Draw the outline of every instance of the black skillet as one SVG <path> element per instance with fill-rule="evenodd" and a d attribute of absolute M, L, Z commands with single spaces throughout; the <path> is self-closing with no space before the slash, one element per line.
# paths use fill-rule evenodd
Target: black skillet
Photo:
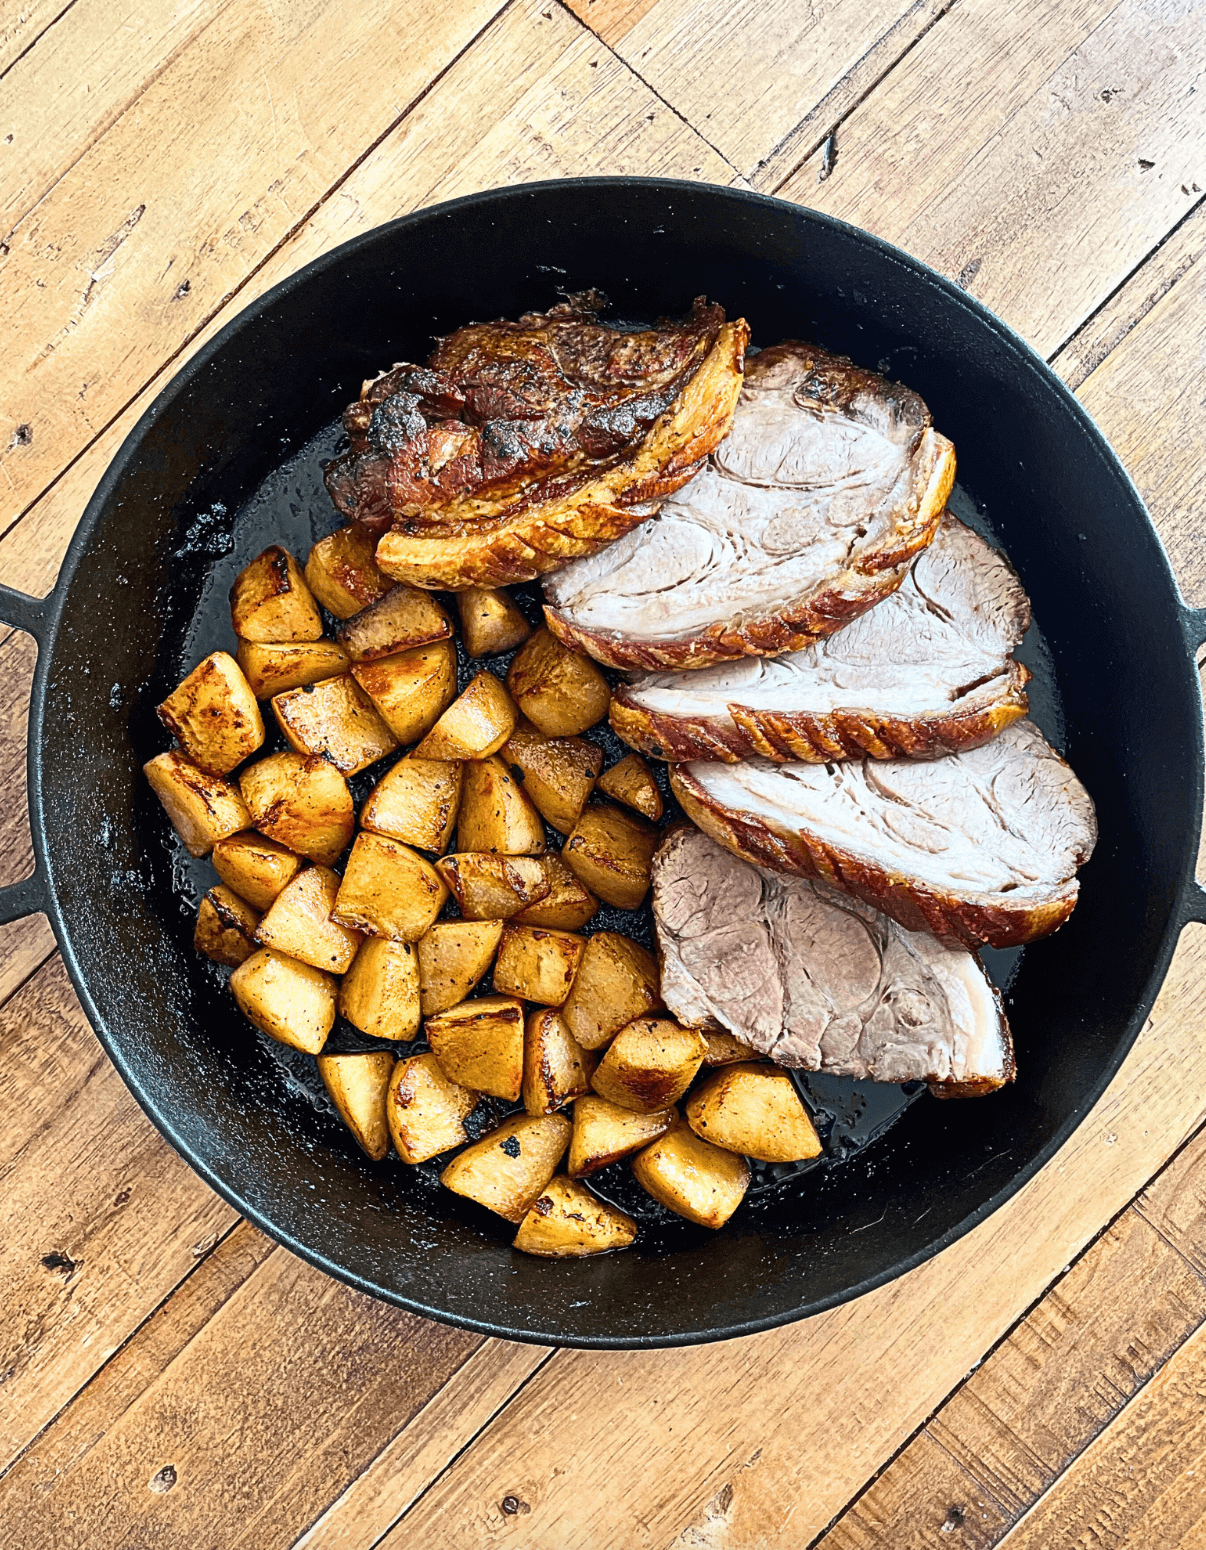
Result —
<path fill-rule="evenodd" d="M 1139 496 L 1097 429 L 1044 363 L 990 313 L 928 268 L 863 232 L 757 194 L 660 180 L 602 179 L 519 186 L 437 206 L 373 231 L 309 265 L 242 313 L 175 377 L 130 435 L 87 508 L 53 594 L 39 602 L 0 588 L 0 617 L 38 638 L 28 765 L 36 876 L 0 892 L 0 921 L 45 909 L 88 1017 L 123 1077 L 160 1131 L 229 1202 L 294 1251 L 352 1285 L 416 1312 L 508 1338 L 600 1347 L 653 1347 L 730 1337 L 797 1319 L 858 1295 L 918 1264 L 983 1220 L 1037 1172 L 1088 1113 L 1140 1031 L 1184 923 L 1206 920 L 1206 897 L 1194 881 L 1204 759 L 1194 646 L 1206 639 L 1206 611 L 1186 610 Z M 701 292 L 750 320 L 755 342 L 810 338 L 909 383 L 957 446 L 963 504 L 1005 545 L 1029 593 L 1046 642 L 1038 650 L 1041 717 L 1095 798 L 1102 835 L 1073 918 L 1055 938 L 1026 950 L 1008 989 L 1020 1074 L 1014 1087 L 981 1101 L 913 1103 L 890 1130 L 857 1156 L 764 1192 L 717 1235 L 682 1224 L 648 1232 L 632 1251 L 591 1261 L 547 1262 L 511 1252 L 502 1226 L 393 1161 L 370 1168 L 295 1070 L 240 1020 L 211 965 L 193 955 L 182 897 L 195 887 L 138 768 L 166 745 L 152 706 L 205 651 L 231 642 L 218 626 L 228 574 L 275 537 L 301 547 L 333 522 L 314 482 L 314 460 L 362 378 L 395 360 L 424 358 L 433 336 L 465 322 L 548 307 L 557 290 L 602 287 L 620 317 L 678 314 Z"/>

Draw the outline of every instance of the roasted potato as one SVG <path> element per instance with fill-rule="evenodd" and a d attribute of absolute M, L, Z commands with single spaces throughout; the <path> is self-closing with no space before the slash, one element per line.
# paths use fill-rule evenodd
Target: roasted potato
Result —
<path fill-rule="evenodd" d="M 516 1249 L 543 1257 L 581 1257 L 629 1247 L 637 1235 L 637 1224 L 631 1217 L 595 1196 L 584 1186 L 564 1176 L 556 1176 L 550 1181 L 523 1218 L 513 1244 Z"/>
<path fill-rule="evenodd" d="M 261 746 L 266 732 L 255 695 L 235 660 L 227 652 L 217 651 L 206 657 L 157 708 L 159 719 L 194 763 L 211 774 L 226 775 Z"/>
<path fill-rule="evenodd" d="M 374 1051 L 365 1053 L 321 1054 L 317 1057 L 318 1072 L 338 1112 L 362 1150 L 374 1161 L 382 1161 L 389 1150 L 389 1136 L 386 1114 L 386 1094 L 396 1059 L 390 1052 Z"/>
<path fill-rule="evenodd" d="M 331 865 L 351 842 L 355 826 L 354 802 L 344 776 L 320 754 L 306 757 L 292 750 L 268 756 L 244 770 L 238 782 L 249 814 L 248 823 L 272 839 L 321 865 Z"/>
<path fill-rule="evenodd" d="M 522 910 L 513 917 L 514 923 L 552 929 L 577 931 L 591 919 L 598 909 L 599 903 L 555 854 L 547 854 L 541 858 L 549 884 L 549 892 L 546 897 Z"/>
<path fill-rule="evenodd" d="M 504 857 L 489 853 L 458 853 L 443 858 L 436 863 L 436 869 L 452 893 L 463 917 L 470 920 L 505 920 L 549 895 L 550 884 L 540 857 Z"/>
<path fill-rule="evenodd" d="M 349 1022 L 370 1036 L 400 1041 L 412 1040 L 418 1032 L 420 1020 L 420 994 L 419 961 L 414 945 L 381 937 L 364 938 L 350 967 L 341 982 L 339 994 L 339 1011 Z"/>
<path fill-rule="evenodd" d="M 640 1185 L 655 1199 L 673 1211 L 702 1226 L 718 1229 L 724 1225 L 739 1205 L 750 1183 L 750 1170 L 744 1158 L 700 1139 L 681 1118 L 668 1132 L 633 1158 L 631 1168 Z"/>
<path fill-rule="evenodd" d="M 617 1034 L 591 1078 L 595 1092 L 619 1106 L 646 1113 L 668 1108 L 685 1092 L 701 1066 L 707 1043 L 697 1029 L 685 1028 L 668 1019 L 643 1018 L 630 1023 Z"/>
<path fill-rule="evenodd" d="M 354 775 L 398 748 L 398 743 L 366 692 L 347 674 L 278 694 L 271 702 L 276 721 L 293 750 L 306 755 L 322 755 L 344 776 Z"/>
<path fill-rule="evenodd" d="M 346 673 L 350 666 L 350 659 L 342 647 L 330 641 L 322 641 L 289 643 L 257 643 L 240 641 L 237 654 L 238 664 L 258 700 L 268 699 L 279 693 Z"/>
<path fill-rule="evenodd" d="M 446 1077 L 466 1087 L 513 1103 L 520 1095 L 524 1062 L 524 1013 L 521 1001 L 496 995 L 468 1000 L 424 1021 L 424 1034 Z"/>
<path fill-rule="evenodd" d="M 706 1068 L 729 1065 L 741 1061 L 756 1060 L 758 1052 L 730 1033 L 705 1029 L 701 1029 L 707 1045 L 703 1063 Z"/>
<path fill-rule="evenodd" d="M 464 1000 L 489 969 L 502 935 L 502 920 L 460 920 L 436 922 L 416 944 L 422 1015 L 426 1017 L 446 1010 Z"/>
<path fill-rule="evenodd" d="M 619 933 L 600 931 L 589 937 L 571 992 L 561 1011 L 574 1037 L 585 1049 L 600 1049 L 625 1025 L 661 1006 L 657 961 L 647 949 Z"/>
<path fill-rule="evenodd" d="M 399 842 L 377 834 L 362 832 L 356 839 L 346 865 L 332 917 L 343 924 L 396 941 L 415 942 L 430 928 L 449 894 L 442 879 L 421 855 Z"/>
<path fill-rule="evenodd" d="M 232 972 L 229 986 L 242 1013 L 261 1031 L 283 1043 L 310 1054 L 317 1054 L 322 1048 L 334 1022 L 336 1007 L 336 981 L 331 975 L 267 948 L 261 948 Z"/>
<path fill-rule="evenodd" d="M 585 939 L 572 933 L 508 924 L 504 929 L 495 964 L 493 982 L 496 990 L 549 1006 L 560 1006 L 566 999 L 585 946 Z"/>
<path fill-rule="evenodd" d="M 765 1162 L 787 1162 L 815 1158 L 822 1153 L 821 1143 L 807 1111 L 787 1073 L 764 1064 L 745 1063 L 728 1066 L 709 1077 L 691 1097 L 683 1111 L 694 1133 L 718 1146 Z"/>
<path fill-rule="evenodd" d="M 678 1118 L 678 1111 L 673 1107 L 650 1113 L 640 1113 L 623 1108 L 597 1096 L 587 1095 L 577 1099 L 573 1111 L 573 1128 L 567 1169 L 573 1177 L 585 1176 L 633 1154 L 666 1133 Z"/>
<path fill-rule="evenodd" d="M 350 967 L 361 941 L 360 935 L 330 918 L 341 883 L 338 875 L 327 867 L 310 866 L 293 878 L 272 903 L 259 924 L 255 939 L 261 945 L 333 974 L 342 975 Z"/>
<path fill-rule="evenodd" d="M 472 658 L 510 651 L 527 639 L 531 632 L 531 627 L 506 591 L 472 587 L 458 594 L 457 600 L 466 652 Z"/>
<path fill-rule="evenodd" d="M 528 1013 L 524 1034 L 522 1095 L 526 1112 L 539 1115 L 556 1111 L 570 1101 L 588 1092 L 595 1058 L 578 1045 L 556 1009 L 546 1008 Z"/>
<path fill-rule="evenodd" d="M 239 788 L 221 777 L 203 771 L 177 750 L 155 756 L 143 766 L 143 772 L 184 844 L 194 857 L 206 856 L 217 842 L 252 825 L 252 815 Z"/>
<path fill-rule="evenodd" d="M 294 557 L 279 545 L 271 545 L 236 576 L 230 592 L 232 623 L 237 637 L 254 642 L 277 643 L 320 640 L 323 634 L 322 619 L 317 605 Z"/>
<path fill-rule="evenodd" d="M 344 620 L 336 630 L 337 638 L 355 662 L 381 659 L 453 636 L 453 628 L 447 613 L 430 593 L 399 583 L 376 602 Z"/>
<path fill-rule="evenodd" d="M 317 601 L 339 620 L 346 619 L 377 602 L 391 590 L 395 584 L 377 568 L 375 561 L 376 538 L 360 523 L 352 522 L 320 540 L 311 548 L 305 567 L 305 579 Z"/>
<path fill-rule="evenodd" d="M 441 1182 L 456 1193 L 478 1202 L 516 1224 L 520 1221 L 549 1182 L 568 1143 L 571 1130 L 570 1122 L 562 1115 L 535 1116 L 517 1115 L 506 1120 L 489 1134 L 457 1155 L 440 1174 Z"/>
<path fill-rule="evenodd" d="M 507 685 L 524 716 L 544 735 L 550 737 L 574 736 L 606 717 L 610 701 L 610 689 L 604 676 L 592 661 L 561 644 L 546 627 L 541 627 L 517 653 L 508 672 Z"/>
<path fill-rule="evenodd" d="M 650 887 L 652 858 L 658 842 L 658 832 L 643 820 L 607 804 L 591 803 L 585 810 L 562 849 L 561 856 L 583 884 L 607 903 L 621 908 L 638 909 Z"/>
<path fill-rule="evenodd" d="M 578 821 L 602 766 L 603 754 L 600 748 L 581 738 L 546 738 L 528 722 L 521 720 L 501 751 L 501 756 L 522 781 L 524 791 L 544 818 L 563 833 L 569 833 Z"/>
<path fill-rule="evenodd" d="M 400 744 L 411 744 L 426 735 L 456 698 L 456 648 L 450 639 L 385 658 L 353 665 L 353 676 L 373 701 L 379 713 Z"/>
<path fill-rule="evenodd" d="M 483 670 L 474 677 L 464 691 L 444 712 L 415 751 L 419 757 L 438 759 L 483 759 L 498 751 L 511 735 L 518 720 L 518 713 L 504 685 L 491 673 Z"/>
<path fill-rule="evenodd" d="M 259 912 L 264 912 L 305 863 L 302 857 L 253 830 L 248 830 L 221 840 L 215 845 L 211 859 L 216 870 L 226 885 Z"/>
<path fill-rule="evenodd" d="M 458 762 L 427 760 L 410 756 L 395 763 L 376 785 L 361 810 L 360 821 L 362 827 L 424 850 L 442 853 L 450 842 L 461 802 L 464 766 Z"/>
<path fill-rule="evenodd" d="M 662 797 L 649 767 L 639 755 L 631 753 L 601 775 L 598 781 L 598 789 L 606 795 L 634 809 L 654 822 L 662 817 L 663 811 Z"/>
<path fill-rule="evenodd" d="M 259 921 L 259 913 L 227 886 L 217 885 L 202 897 L 194 933 L 194 948 L 214 961 L 235 968 L 247 959 L 256 949 L 254 934 Z"/>
<path fill-rule="evenodd" d="M 536 855 L 545 851 L 545 830 L 540 815 L 500 758 L 493 757 L 463 764 L 463 786 L 457 826 L 457 851 L 462 852 L 490 852 L 511 855 Z"/>
<path fill-rule="evenodd" d="M 463 1121 L 478 1103 L 478 1095 L 449 1081 L 442 1071 L 434 1054 L 427 1053 L 399 1060 L 390 1079 L 386 1101 L 387 1124 L 395 1147 L 404 1162 L 417 1164 L 463 1143 L 467 1138 Z"/>

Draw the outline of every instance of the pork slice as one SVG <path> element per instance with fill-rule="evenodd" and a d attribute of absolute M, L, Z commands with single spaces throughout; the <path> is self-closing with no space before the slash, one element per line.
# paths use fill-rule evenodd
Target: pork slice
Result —
<path fill-rule="evenodd" d="M 1014 1078 L 1012 1042 L 999 998 L 974 954 L 963 946 L 907 930 L 877 910 L 818 881 L 783 875 L 734 858 L 703 833 L 685 826 L 669 833 L 654 858 L 652 899 L 665 1005 L 684 1024 L 724 1029 L 784 1065 L 885 1082 L 927 1081 L 942 1096 L 968 1096 L 989 1092 Z M 734 932 L 740 932 L 748 950 L 734 954 Z"/>
<path fill-rule="evenodd" d="M 777 764 L 759 757 L 735 764 L 696 761 L 671 767 L 671 784 L 688 817 L 736 855 L 772 869 L 823 880 L 887 913 L 906 928 L 977 945 L 1009 946 L 1055 931 L 1071 912 L 1078 896 L 1076 869 L 1088 859 L 1096 839 L 1095 811 L 1088 793 L 1030 720 L 1013 722 L 991 743 L 931 762 L 904 760 Z"/>
<path fill-rule="evenodd" d="M 790 342 L 764 351 L 749 361 L 731 430 L 696 476 L 663 504 L 656 516 L 601 553 L 565 566 L 545 582 L 547 621 L 562 640 L 615 667 L 696 668 L 732 659 L 801 649 L 847 623 L 900 585 L 912 558 L 932 541 L 954 476 L 954 448 L 931 427 L 928 409 L 917 395 L 812 346 Z"/>

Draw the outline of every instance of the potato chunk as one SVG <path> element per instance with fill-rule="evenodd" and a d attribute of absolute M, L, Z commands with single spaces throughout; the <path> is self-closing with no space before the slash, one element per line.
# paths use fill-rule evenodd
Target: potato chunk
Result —
<path fill-rule="evenodd" d="M 703 1063 L 707 1067 L 723 1066 L 742 1061 L 749 1061 L 757 1058 L 757 1051 L 730 1033 L 705 1029 L 701 1029 L 707 1045 Z"/>
<path fill-rule="evenodd" d="M 701 1066 L 707 1043 L 697 1029 L 684 1028 L 669 1019 L 645 1018 L 632 1022 L 617 1034 L 592 1077 L 592 1086 L 598 1094 L 619 1106 L 646 1113 L 669 1107 L 685 1092 Z"/>
<path fill-rule="evenodd" d="M 235 660 L 225 651 L 210 653 L 156 709 L 165 728 L 177 738 L 185 754 L 197 765 L 211 774 L 226 775 L 264 743 L 264 725 L 254 693 Z"/>
<path fill-rule="evenodd" d="M 362 525 L 353 521 L 312 545 L 305 567 L 305 579 L 317 601 L 338 619 L 346 619 L 375 603 L 391 590 L 395 584 L 379 570 L 375 562 L 376 538 Z"/>
<path fill-rule="evenodd" d="M 766 1162 L 786 1162 L 810 1159 L 821 1155 L 822 1147 L 812 1121 L 787 1073 L 761 1063 L 743 1063 L 726 1067 L 708 1078 L 686 1104 L 684 1113 L 694 1133 L 723 1148 Z"/>
<path fill-rule="evenodd" d="M 526 1112 L 537 1115 L 553 1112 L 588 1092 L 595 1058 L 577 1044 L 561 1016 L 554 1008 L 530 1011 L 526 1022 L 524 1036 L 522 1095 Z"/>
<path fill-rule="evenodd" d="M 436 922 L 416 944 L 422 1014 L 426 1017 L 445 1010 L 462 1002 L 488 970 L 496 952 L 504 928 L 500 920 L 462 920 Z"/>
<path fill-rule="evenodd" d="M 336 1008 L 335 977 L 267 948 L 261 948 L 231 973 L 230 988 L 241 1011 L 259 1030 L 283 1043 L 313 1055 L 322 1049 L 334 1021 Z"/>
<path fill-rule="evenodd" d="M 626 909 L 638 909 L 650 887 L 652 858 L 658 842 L 658 831 L 641 819 L 609 805 L 594 802 L 586 808 L 562 849 L 561 856 L 583 884 L 607 903 Z"/>
<path fill-rule="evenodd" d="M 458 594 L 457 601 L 467 655 L 473 658 L 510 651 L 527 639 L 532 628 L 506 591 L 472 587 Z"/>
<path fill-rule="evenodd" d="M 599 778 L 598 787 L 604 794 L 634 809 L 652 821 L 660 819 L 663 813 L 662 797 L 649 767 L 639 755 L 632 753 L 622 759 Z"/>
<path fill-rule="evenodd" d="M 640 1113 L 615 1105 L 600 1097 L 589 1095 L 578 1098 L 574 1105 L 573 1128 L 567 1169 L 573 1177 L 585 1176 L 633 1154 L 666 1133 L 678 1119 L 678 1111 L 673 1107 L 649 1113 Z"/>
<path fill-rule="evenodd" d="M 569 1140 L 571 1124 L 563 1115 L 534 1116 L 518 1115 L 504 1121 L 494 1130 L 456 1156 L 441 1173 L 441 1182 L 458 1194 L 474 1200 L 517 1224 L 550 1181 Z"/>
<path fill-rule="evenodd" d="M 360 935 L 330 918 L 341 883 L 338 875 L 327 867 L 311 866 L 294 877 L 272 903 L 259 924 L 256 938 L 260 944 L 332 974 L 344 974 L 350 966 L 361 941 Z"/>
<path fill-rule="evenodd" d="M 206 856 L 218 841 L 251 825 L 252 816 L 239 789 L 221 777 L 203 771 L 176 750 L 155 757 L 143 765 L 143 772 L 184 844 L 194 857 Z"/>
<path fill-rule="evenodd" d="M 569 833 L 578 821 L 593 788 L 603 761 L 602 749 L 581 738 L 546 738 L 529 723 L 522 720 L 502 749 L 501 756 L 522 780 L 524 791 L 544 818 L 563 833 Z"/>
<path fill-rule="evenodd" d="M 587 1050 L 601 1049 L 623 1026 L 661 1006 L 658 966 L 653 954 L 629 938 L 615 932 L 597 932 L 588 939 L 579 969 L 562 1014 L 577 1041 Z"/>
<path fill-rule="evenodd" d="M 521 1001 L 497 995 L 473 999 L 424 1020 L 424 1034 L 444 1073 L 451 1081 L 512 1103 L 520 1096 L 523 1074 L 524 1038 L 524 1013 Z"/>
<path fill-rule="evenodd" d="M 379 713 L 400 744 L 414 743 L 426 735 L 456 698 L 456 648 L 450 639 L 381 659 L 353 664 L 352 675 L 371 698 Z"/>
<path fill-rule="evenodd" d="M 555 854 L 547 854 L 541 858 L 549 884 L 549 892 L 546 897 L 522 910 L 512 917 L 515 923 L 545 928 L 576 931 L 588 922 L 598 910 L 599 903 Z"/>
<path fill-rule="evenodd" d="M 681 1118 L 666 1134 L 632 1158 L 632 1170 L 639 1183 L 655 1199 L 673 1211 L 702 1226 L 718 1229 L 727 1222 L 745 1195 L 751 1176 L 745 1158 L 701 1140 Z"/>
<path fill-rule="evenodd" d="M 279 693 L 347 673 L 351 661 L 342 647 L 332 642 L 322 641 L 294 643 L 257 643 L 240 641 L 237 654 L 238 663 L 257 699 L 268 699 Z"/>
<path fill-rule="evenodd" d="M 341 676 L 274 696 L 271 704 L 278 724 L 288 742 L 299 754 L 322 755 L 345 776 L 354 775 L 399 747 L 392 733 L 377 712 L 370 698 L 350 676 Z"/>
<path fill-rule="evenodd" d="M 610 689 L 602 673 L 590 659 L 572 651 L 558 641 L 546 627 L 541 627 L 516 655 L 507 676 L 507 686 L 524 716 L 542 733 L 549 737 L 573 736 L 585 730 L 606 716 L 610 702 Z"/>
<path fill-rule="evenodd" d="M 390 1135 L 401 1159 L 416 1165 L 463 1143 L 467 1138 L 463 1121 L 478 1103 L 478 1095 L 449 1081 L 440 1068 L 435 1056 L 427 1053 L 400 1060 L 395 1067 L 387 1090 L 386 1113 Z"/>
<path fill-rule="evenodd" d="M 306 758 L 294 751 L 284 751 L 256 762 L 241 773 L 239 784 L 250 815 L 249 823 L 271 838 L 321 865 L 333 864 L 350 842 L 356 825 L 353 799 L 344 776 L 319 754 Z"/>
<path fill-rule="evenodd" d="M 355 663 L 387 657 L 452 636 L 453 628 L 447 613 L 430 593 L 404 584 L 398 584 L 376 602 L 342 622 L 335 633 Z"/>
<path fill-rule="evenodd" d="M 581 1257 L 629 1247 L 637 1235 L 637 1223 L 624 1212 L 600 1199 L 584 1186 L 563 1175 L 552 1179 L 523 1218 L 513 1244 L 516 1249 L 543 1257 Z"/>
<path fill-rule="evenodd" d="M 240 572 L 232 585 L 230 594 L 232 621 L 236 635 L 245 640 L 270 643 L 319 640 L 323 633 L 321 615 L 300 568 L 292 555 L 279 545 L 271 545 Z"/>
<path fill-rule="evenodd" d="M 483 759 L 498 751 L 511 735 L 518 720 L 518 713 L 504 685 L 491 673 L 482 670 L 473 678 L 464 691 L 444 712 L 415 751 L 420 757 L 439 759 Z"/>
<path fill-rule="evenodd" d="M 397 941 L 415 942 L 430 928 L 449 894 L 446 885 L 427 860 L 408 847 L 384 836 L 363 832 L 356 839 L 347 862 L 332 917 L 346 925 Z"/>
<path fill-rule="evenodd" d="M 496 990 L 549 1006 L 560 1006 L 566 999 L 585 946 L 585 939 L 571 933 L 508 924 L 504 929 L 495 964 L 493 983 Z"/>
<path fill-rule="evenodd" d="M 395 1057 L 385 1050 L 364 1053 L 320 1054 L 317 1058 L 318 1072 L 338 1112 L 362 1150 L 374 1161 L 382 1161 L 389 1150 L 389 1134 L 386 1116 L 386 1094 L 395 1063 Z"/>
<path fill-rule="evenodd" d="M 456 853 L 436 862 L 436 869 L 452 893 L 463 916 L 470 920 L 505 920 L 532 904 L 549 896 L 550 884 L 540 857 L 504 857 L 489 853 Z"/>
<path fill-rule="evenodd" d="M 267 909 L 286 885 L 305 864 L 302 857 L 251 829 L 219 841 L 215 846 L 211 857 L 213 865 L 226 885 L 261 913 Z"/>
<path fill-rule="evenodd" d="M 376 785 L 361 810 L 360 820 L 362 827 L 424 850 L 442 853 L 449 844 L 461 803 L 464 766 L 458 762 L 427 760 L 410 756 L 395 763 Z"/>
<path fill-rule="evenodd" d="M 254 936 L 260 915 L 251 905 L 226 886 L 217 885 L 202 897 L 194 933 L 194 948 L 214 961 L 235 968 L 247 959 L 256 950 Z"/>
<path fill-rule="evenodd" d="M 410 1040 L 416 1036 L 420 1021 L 420 1006 L 418 957 L 413 945 L 370 936 L 362 941 L 350 968 L 340 984 L 339 1011 L 349 1022 L 370 1036 L 400 1041 Z"/>
<path fill-rule="evenodd" d="M 457 831 L 457 849 L 461 852 L 490 852 L 512 855 L 542 854 L 545 849 L 545 832 L 541 816 L 498 756 L 463 764 L 464 776 Z"/>

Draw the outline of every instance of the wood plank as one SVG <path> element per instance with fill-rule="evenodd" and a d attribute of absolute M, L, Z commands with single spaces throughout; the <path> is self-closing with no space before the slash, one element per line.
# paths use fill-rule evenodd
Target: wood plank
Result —
<path fill-rule="evenodd" d="M 1147 1186 L 1136 1202 L 1136 1210 L 1201 1274 L 1206 1275 L 1206 1132 L 1194 1138 L 1158 1177 Z"/>
<path fill-rule="evenodd" d="M 34 1138 L 47 1128 L 99 1070 L 106 1058 L 81 1012 L 61 960 L 56 958 L 20 989 L 0 1011 L 0 1168 L 9 1168 Z"/>
<path fill-rule="evenodd" d="M 55 952 L 55 939 L 46 916 L 40 913 L 0 927 L 0 1006 Z"/>
<path fill-rule="evenodd" d="M 25 0 L 20 5 L 7 7 L 0 15 L 0 75 L 9 70 L 24 53 L 32 48 L 54 25 L 57 19 L 70 10 L 75 0 Z"/>
<path fill-rule="evenodd" d="M 26 786 L 26 757 L 29 697 L 37 651 L 36 644 L 30 636 L 14 630 L 0 644 L 0 790 L 4 794 L 0 814 L 0 885 L 18 881 L 32 873 L 34 864 L 29 825 Z"/>

